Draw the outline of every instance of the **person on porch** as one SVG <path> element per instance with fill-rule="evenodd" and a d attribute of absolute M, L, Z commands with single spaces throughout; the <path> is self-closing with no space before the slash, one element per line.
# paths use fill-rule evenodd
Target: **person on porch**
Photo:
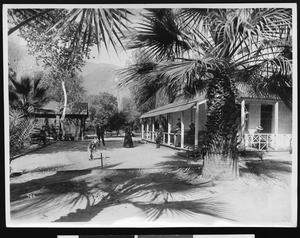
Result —
<path fill-rule="evenodd" d="M 174 131 L 175 135 L 174 136 L 176 137 L 176 141 L 175 145 L 176 147 L 180 146 L 181 130 L 181 121 L 179 117 L 177 120 L 178 121 L 176 125 L 176 127 Z"/>
<path fill-rule="evenodd" d="M 189 127 L 190 129 L 188 133 L 187 139 L 189 144 L 192 145 L 194 145 L 195 141 L 195 127 L 194 123 L 191 123 Z"/>
<path fill-rule="evenodd" d="M 160 148 L 161 145 L 163 140 L 163 130 L 164 132 L 163 127 L 162 125 L 159 125 L 159 127 L 156 139 L 156 148 Z"/>

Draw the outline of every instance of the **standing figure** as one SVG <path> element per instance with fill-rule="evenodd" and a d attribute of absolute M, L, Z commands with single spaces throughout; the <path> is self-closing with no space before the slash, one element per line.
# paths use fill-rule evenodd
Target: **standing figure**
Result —
<path fill-rule="evenodd" d="M 189 127 L 190 129 L 188 133 L 188 141 L 190 145 L 194 145 L 195 141 L 195 127 L 194 123 L 191 123 Z"/>
<path fill-rule="evenodd" d="M 101 126 L 98 124 L 96 124 L 95 128 L 97 137 L 99 141 L 99 144 L 101 139 L 102 141 L 103 146 L 105 146 L 104 135 L 104 130 L 103 126 Z"/>
<path fill-rule="evenodd" d="M 100 142 L 99 140 L 95 138 L 94 140 L 89 143 L 87 150 L 88 152 L 89 160 L 93 160 L 94 158 L 94 154 L 96 151 L 97 144 L 98 146 Z"/>
<path fill-rule="evenodd" d="M 133 148 L 133 144 L 132 135 L 133 135 L 130 128 L 128 126 L 125 130 L 125 134 L 123 146 L 125 148 Z"/>
<path fill-rule="evenodd" d="M 159 127 L 158 133 L 156 139 L 156 148 L 160 148 L 163 138 L 163 128 L 161 124 Z"/>

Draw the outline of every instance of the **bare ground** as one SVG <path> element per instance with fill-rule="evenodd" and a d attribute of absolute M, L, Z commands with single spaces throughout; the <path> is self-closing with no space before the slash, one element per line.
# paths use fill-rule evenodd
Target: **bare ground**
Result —
<path fill-rule="evenodd" d="M 122 148 L 122 138 L 108 138 L 106 145 L 98 150 L 94 161 L 89 161 L 86 149 L 89 141 L 77 142 L 58 142 L 52 145 L 18 158 L 11 162 L 12 172 L 17 176 L 10 177 L 10 204 L 11 218 L 10 225 L 15 226 L 77 226 L 79 222 L 88 227 L 173 227 L 227 226 L 290 226 L 292 221 L 291 188 L 292 167 L 290 158 L 273 158 L 264 160 L 250 159 L 246 161 L 240 161 L 240 178 L 235 181 L 205 181 L 200 177 L 201 171 L 201 163 L 191 162 L 180 156 L 176 155 L 176 151 L 169 148 L 163 147 L 156 149 L 154 144 L 141 144 L 135 137 L 134 148 Z M 104 167 L 102 170 L 100 156 L 102 152 Z"/>

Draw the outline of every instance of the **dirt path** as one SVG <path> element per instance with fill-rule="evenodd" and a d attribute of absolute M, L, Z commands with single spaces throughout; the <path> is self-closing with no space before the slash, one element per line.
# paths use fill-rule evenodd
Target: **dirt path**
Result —
<path fill-rule="evenodd" d="M 291 224 L 291 163 L 279 161 L 249 161 L 242 164 L 240 180 L 228 182 L 215 182 L 199 180 L 201 168 L 176 155 L 174 150 L 164 147 L 156 150 L 154 144 L 140 144 L 135 140 L 135 147 L 128 149 L 122 148 L 122 139 L 107 139 L 107 146 L 101 149 L 103 156 L 108 157 L 104 164 L 105 169 L 100 169 L 100 160 L 88 161 L 86 149 L 88 142 L 59 142 L 50 146 L 17 159 L 12 164 L 12 169 L 16 171 L 28 171 L 20 176 L 11 178 L 10 192 L 11 208 L 11 221 L 14 226 L 63 226 L 67 225 L 78 226 L 79 222 L 88 227 L 172 227 L 185 226 L 189 227 L 212 226 L 266 225 Z"/>
<path fill-rule="evenodd" d="M 188 166 L 187 160 L 180 156 L 176 155 L 176 151 L 167 147 L 163 147 L 156 149 L 153 143 L 143 144 L 139 143 L 139 138 L 134 138 L 134 148 L 123 148 L 123 137 L 113 137 L 111 138 L 106 138 L 106 146 L 100 146 L 95 153 L 95 161 L 88 161 L 88 156 L 87 149 L 89 141 L 66 142 L 60 141 L 50 146 L 43 148 L 12 161 L 11 166 L 13 172 L 55 169 L 56 170 L 72 170 L 83 169 L 100 168 L 101 164 L 100 157 L 100 153 L 102 153 L 104 164 L 104 168 L 118 169 L 133 168 L 156 168 L 174 166 Z"/>

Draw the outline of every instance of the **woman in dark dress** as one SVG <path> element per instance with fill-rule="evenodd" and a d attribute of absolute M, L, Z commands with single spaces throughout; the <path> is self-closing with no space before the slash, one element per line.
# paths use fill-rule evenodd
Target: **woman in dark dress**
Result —
<path fill-rule="evenodd" d="M 133 135 L 130 128 L 128 126 L 125 130 L 125 134 L 123 146 L 125 148 L 133 148 L 133 144 L 132 135 Z"/>

